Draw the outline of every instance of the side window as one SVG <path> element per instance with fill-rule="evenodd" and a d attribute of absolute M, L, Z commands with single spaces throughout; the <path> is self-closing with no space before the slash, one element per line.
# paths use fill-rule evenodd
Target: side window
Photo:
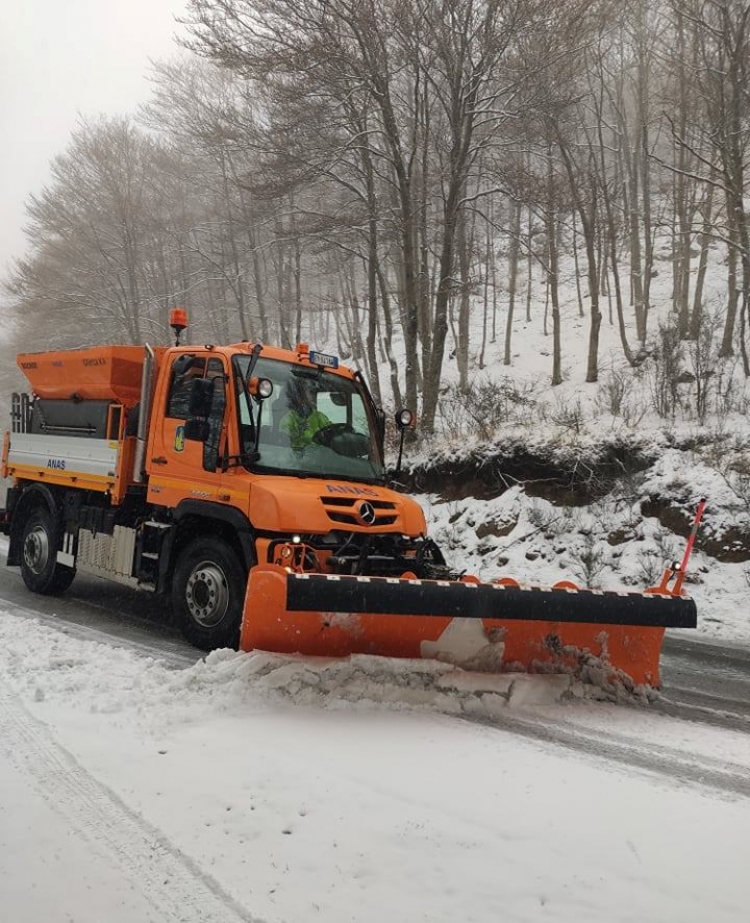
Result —
<path fill-rule="evenodd" d="M 347 396 L 339 392 L 319 392 L 317 395 L 316 406 L 318 410 L 325 414 L 330 421 L 335 424 L 339 423 L 346 424 L 348 416 Z"/>
<path fill-rule="evenodd" d="M 362 400 L 358 394 L 349 394 L 343 391 L 317 393 L 317 409 L 323 412 L 333 424 L 346 424 L 356 432 L 369 433 L 369 423 L 366 409 Z"/>
<path fill-rule="evenodd" d="M 355 432 L 368 434 L 370 427 L 366 408 L 360 396 L 357 393 L 352 400 L 352 426 Z"/>
<path fill-rule="evenodd" d="M 206 470 L 215 471 L 218 465 L 221 433 L 226 405 L 226 382 L 227 378 L 222 361 L 213 357 L 208 363 L 206 378 L 214 381 L 214 387 L 210 412 L 208 416 L 209 434 L 203 448 L 203 465 Z"/>
<path fill-rule="evenodd" d="M 204 377 L 206 364 L 205 359 L 196 357 L 180 356 L 173 362 L 172 376 L 167 404 L 166 417 L 185 420 L 188 416 L 190 385 L 193 379 Z"/>

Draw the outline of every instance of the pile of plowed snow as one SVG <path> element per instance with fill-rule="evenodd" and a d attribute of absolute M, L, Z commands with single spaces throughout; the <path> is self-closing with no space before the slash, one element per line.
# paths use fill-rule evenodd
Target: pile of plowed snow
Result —
<path fill-rule="evenodd" d="M 369 708 L 383 704 L 402 709 L 427 709 L 444 713 L 489 717 L 508 707 L 549 704 L 571 698 L 601 697 L 602 690 L 565 675 L 487 674 L 468 672 L 435 660 L 397 660 L 360 654 L 341 660 L 283 655 L 264 652 L 242 653 L 222 649 L 179 671 L 157 659 L 146 660 L 134 652 L 65 636 L 40 623 L 26 623 L 22 641 L 17 631 L 18 619 L 0 613 L 0 643 L 5 651 L 6 673 L 18 690 L 40 702 L 49 696 L 72 705 L 86 701 L 92 711 L 114 714 L 122 710 L 138 709 L 145 700 L 167 706 L 174 718 L 184 709 L 193 713 L 202 706 L 213 712 L 251 706 L 253 701 L 282 701 L 335 708 L 348 707 Z M 81 667 L 82 643 L 92 655 Z M 103 657 L 96 658 L 97 648 L 102 648 Z"/>

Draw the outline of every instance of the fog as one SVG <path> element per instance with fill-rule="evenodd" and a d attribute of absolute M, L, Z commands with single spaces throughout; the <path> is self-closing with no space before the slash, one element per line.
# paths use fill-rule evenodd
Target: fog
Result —
<path fill-rule="evenodd" d="M 186 0 L 25 0 L 0 0 L 0 29 L 4 46 L 0 64 L 0 187 L 0 276 L 4 275 L 12 259 L 24 255 L 24 203 L 30 193 L 38 192 L 48 179 L 50 160 L 64 149 L 79 117 L 106 113 L 110 115 L 132 112 L 149 96 L 148 71 L 150 59 L 167 57 L 175 51 L 174 36 L 180 28 L 174 19 L 185 12 Z"/>

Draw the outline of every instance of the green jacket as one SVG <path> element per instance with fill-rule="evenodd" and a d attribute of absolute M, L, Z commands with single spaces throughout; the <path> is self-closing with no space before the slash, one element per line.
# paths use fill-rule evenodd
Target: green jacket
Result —
<path fill-rule="evenodd" d="M 309 415 L 304 416 L 293 410 L 288 411 L 282 418 L 279 425 L 280 429 L 289 434 L 291 446 L 296 450 L 301 450 L 312 443 L 313 438 L 318 431 L 331 424 L 330 419 L 323 413 L 315 408 Z"/>

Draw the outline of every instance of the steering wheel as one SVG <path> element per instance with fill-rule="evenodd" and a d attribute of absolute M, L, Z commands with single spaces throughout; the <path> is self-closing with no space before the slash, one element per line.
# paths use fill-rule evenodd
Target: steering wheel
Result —
<path fill-rule="evenodd" d="M 354 431 L 345 423 L 329 423 L 318 430 L 312 437 L 312 441 L 320 445 L 327 447 L 331 447 L 331 442 L 335 437 L 345 433 L 351 433 Z"/>
<path fill-rule="evenodd" d="M 313 442 L 327 447 L 337 454 L 352 458 L 359 458 L 367 455 L 370 450 L 370 440 L 367 435 L 356 431 L 350 426 L 344 423 L 335 423 L 322 427 L 313 437 Z"/>

